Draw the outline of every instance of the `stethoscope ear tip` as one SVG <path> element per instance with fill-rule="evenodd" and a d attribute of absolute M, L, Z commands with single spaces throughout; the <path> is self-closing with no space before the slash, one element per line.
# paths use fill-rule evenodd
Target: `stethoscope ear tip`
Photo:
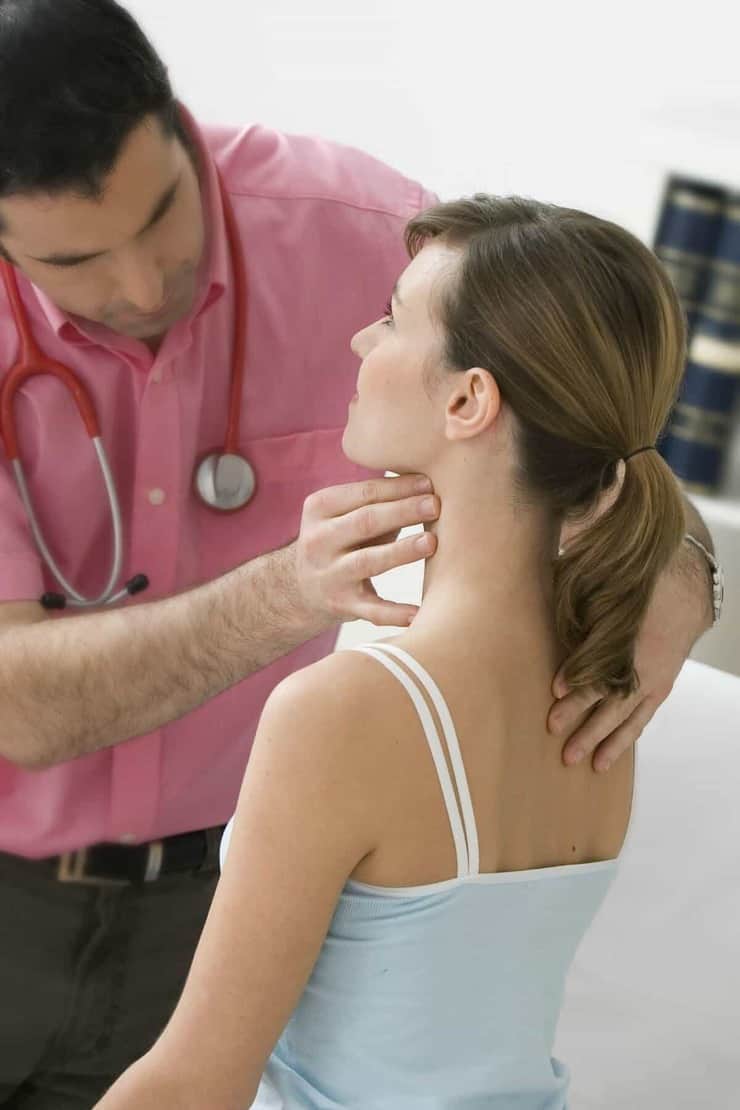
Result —
<path fill-rule="evenodd" d="M 126 583 L 126 590 L 130 596 L 140 592 L 149 587 L 149 579 L 145 574 L 141 573 L 136 575 Z"/>
<path fill-rule="evenodd" d="M 52 592 L 46 592 L 40 599 L 40 604 L 47 610 L 61 610 L 66 608 L 67 600 L 63 594 Z"/>

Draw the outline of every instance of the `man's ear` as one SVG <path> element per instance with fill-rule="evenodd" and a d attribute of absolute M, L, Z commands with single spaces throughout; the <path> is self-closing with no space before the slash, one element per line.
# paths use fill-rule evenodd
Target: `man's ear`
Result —
<path fill-rule="evenodd" d="M 13 259 L 9 253 L 0 240 L 0 258 L 10 263 L 13 263 Z M 0 212 L 0 235 L 5 233 L 7 230 L 7 224 L 4 217 Z"/>
<path fill-rule="evenodd" d="M 446 435 L 449 440 L 461 440 L 471 438 L 478 435 L 495 422 L 501 411 L 502 399 L 496 380 L 487 370 L 476 367 L 463 372 L 455 371 L 452 377 L 452 385 L 446 407 Z"/>

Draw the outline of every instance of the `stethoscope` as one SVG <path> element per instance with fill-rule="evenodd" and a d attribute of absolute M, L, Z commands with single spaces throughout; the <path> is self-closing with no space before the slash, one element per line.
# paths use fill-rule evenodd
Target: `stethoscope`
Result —
<path fill-rule="evenodd" d="M 115 588 L 121 576 L 123 557 L 123 533 L 120 506 L 115 483 L 103 444 L 95 409 L 88 392 L 72 370 L 44 355 L 34 339 L 26 311 L 20 296 L 14 268 L 4 260 L 0 265 L 20 343 L 19 359 L 8 373 L 0 391 L 0 430 L 36 544 L 45 563 L 64 592 L 44 594 L 40 601 L 46 609 L 61 609 L 67 606 L 91 607 L 115 603 L 148 587 L 149 581 L 145 574 L 137 574 L 120 589 Z M 31 376 L 52 374 L 71 392 L 94 448 L 101 471 L 109 503 L 113 529 L 113 556 L 110 574 L 104 590 L 97 598 L 87 598 L 72 586 L 63 575 L 45 540 L 33 507 L 19 453 L 13 406 L 15 395 Z M 229 410 L 223 451 L 208 454 L 195 466 L 194 487 L 203 503 L 210 508 L 224 512 L 234 512 L 248 503 L 254 494 L 257 479 L 251 465 L 238 451 L 245 356 L 246 319 L 246 277 L 244 261 L 231 203 L 219 175 L 219 185 L 223 206 L 234 284 L 234 327 Z"/>

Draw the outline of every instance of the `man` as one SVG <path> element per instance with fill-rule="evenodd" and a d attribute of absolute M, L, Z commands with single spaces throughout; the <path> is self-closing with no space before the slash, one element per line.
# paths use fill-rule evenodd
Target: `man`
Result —
<path fill-rule="evenodd" d="M 0 248 L 12 267 L 33 336 L 44 354 L 70 367 L 93 401 L 122 505 L 125 579 L 145 573 L 148 587 L 121 607 L 46 609 L 37 600 L 60 586 L 40 557 L 8 463 L 0 471 L 0 879 L 4 911 L 0 928 L 0 1105 L 38 1110 L 88 1107 L 157 1036 L 178 997 L 215 886 L 218 833 L 233 809 L 260 709 L 276 681 L 332 650 L 338 621 L 362 617 L 378 624 L 407 624 L 416 609 L 376 598 L 369 577 L 433 553 L 432 537 L 395 539 L 402 526 L 436 518 L 439 504 L 415 478 L 371 479 L 342 457 L 340 441 L 356 378 L 348 337 L 379 313 L 404 262 L 401 231 L 409 216 L 435 199 L 414 183 L 359 152 L 264 130 L 199 129 L 173 99 L 164 67 L 130 16 L 111 0 L 0 0 Z M 108 500 L 74 399 L 61 381 L 47 374 L 28 380 L 12 407 L 13 424 L 44 539 L 67 582 L 93 599 L 104 590 L 112 553 Z M 565 736 L 580 724 L 568 746 L 611 760 L 633 742 L 670 687 L 693 641 L 709 623 L 707 568 L 689 547 L 659 590 L 637 652 L 642 693 L 626 702 L 605 701 L 591 714 L 598 691 L 566 695 L 553 710 L 552 728 Z M 256 492 L 243 511 L 220 513 L 202 504 L 193 486 L 196 463 L 224 442 L 232 367 L 236 261 L 225 222 L 231 208 L 247 272 L 247 337 L 239 448 L 256 472 Z M 19 357 L 19 339 L 8 297 L 0 297 L 0 366 L 11 367 Z"/>

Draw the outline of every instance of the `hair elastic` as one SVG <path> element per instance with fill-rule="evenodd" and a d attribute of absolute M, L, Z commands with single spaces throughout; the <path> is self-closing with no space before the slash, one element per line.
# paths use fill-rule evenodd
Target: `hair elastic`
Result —
<path fill-rule="evenodd" d="M 639 448 L 623 456 L 625 462 L 631 458 L 639 454 L 644 452 L 656 450 L 657 452 L 657 447 L 654 445 L 648 445 Z"/>

